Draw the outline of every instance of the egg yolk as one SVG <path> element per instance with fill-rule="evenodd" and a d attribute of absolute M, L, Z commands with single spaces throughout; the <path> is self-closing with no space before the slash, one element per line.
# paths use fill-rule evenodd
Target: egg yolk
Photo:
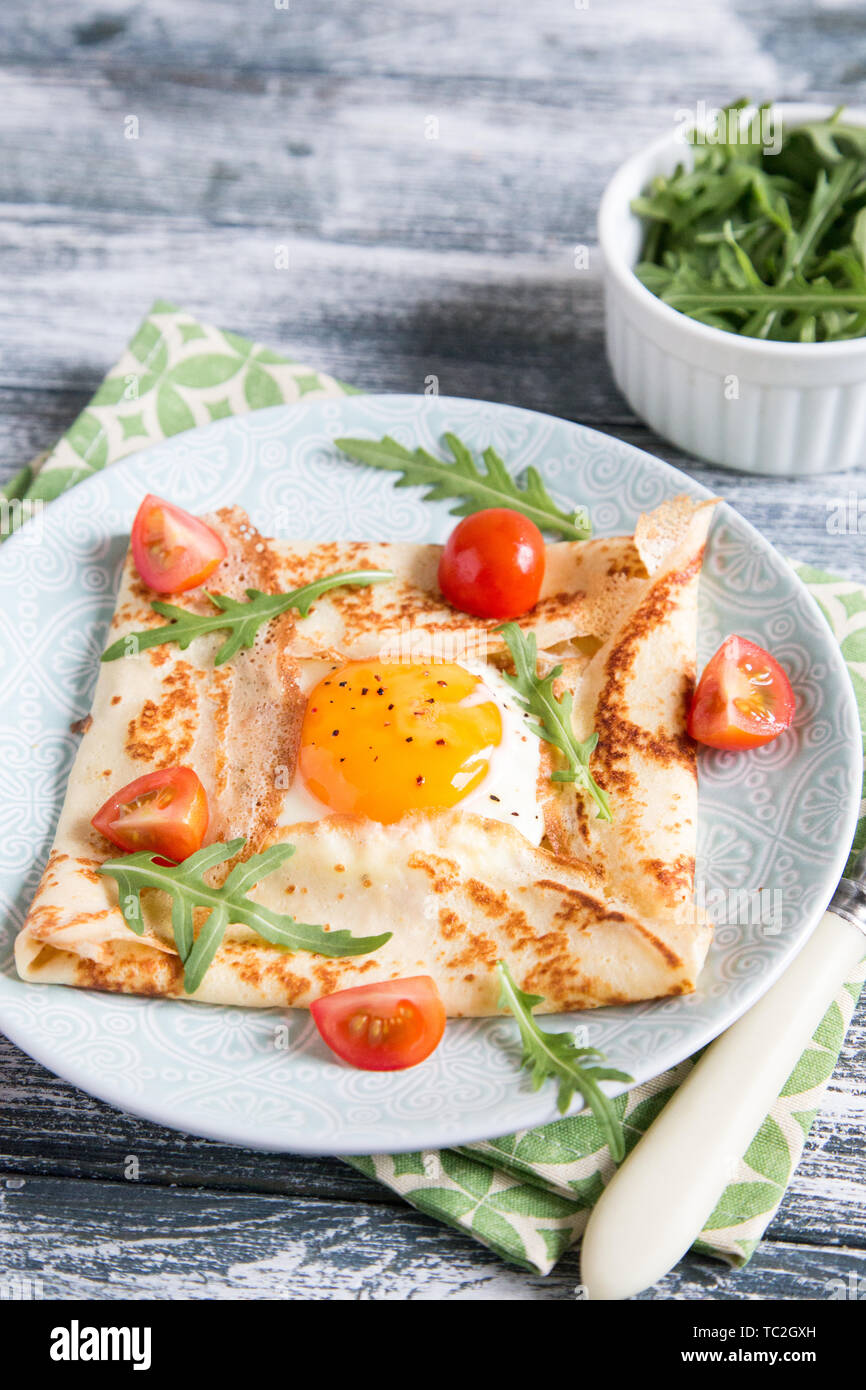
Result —
<path fill-rule="evenodd" d="M 452 807 L 477 787 L 488 773 L 490 753 L 502 740 L 502 718 L 495 702 L 479 698 L 485 691 L 481 679 L 456 664 L 377 664 L 354 661 L 332 672 L 315 686 L 308 699 L 299 748 L 299 772 L 310 791 L 335 812 L 391 823 L 412 810 Z"/>

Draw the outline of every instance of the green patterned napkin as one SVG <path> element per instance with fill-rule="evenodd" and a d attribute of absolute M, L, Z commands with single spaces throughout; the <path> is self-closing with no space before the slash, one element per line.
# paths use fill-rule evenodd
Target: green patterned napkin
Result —
<path fill-rule="evenodd" d="M 191 315 L 161 301 L 156 303 L 86 409 L 47 456 L 23 469 L 4 489 L 5 496 L 47 501 L 101 468 L 166 437 L 225 416 L 308 397 L 327 397 L 350 393 L 352 388 L 237 335 L 200 323 Z M 549 1272 L 561 1254 L 579 1239 L 592 1208 L 614 1168 L 593 1116 L 586 1111 L 542 1127 L 456 1149 L 350 1159 L 354 1166 L 392 1188 L 416 1207 L 476 1237 L 506 1259 L 541 1274 Z M 832 1073 L 864 980 L 863 964 L 839 992 L 758 1133 L 730 1174 L 730 1182 L 694 1248 L 741 1266 L 748 1260 L 780 1203 Z M 798 572 L 822 608 L 848 662 L 866 734 L 866 588 L 802 566 Z M 690 1060 L 615 1101 L 626 1128 L 628 1148 L 633 1146 L 695 1063 Z M 866 843 L 866 816 L 860 816 L 855 847 Z"/>

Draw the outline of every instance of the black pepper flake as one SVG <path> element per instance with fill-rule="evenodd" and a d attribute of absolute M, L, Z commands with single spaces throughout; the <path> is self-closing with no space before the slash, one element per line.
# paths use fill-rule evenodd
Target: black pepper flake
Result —
<path fill-rule="evenodd" d="M 365 696 L 368 692 L 369 688 L 367 687 L 362 687 L 361 692 L 362 696 Z"/>
<path fill-rule="evenodd" d="M 416 785 L 420 786 L 424 784 L 425 779 L 423 775 L 420 774 L 416 776 Z"/>
<path fill-rule="evenodd" d="M 388 705 L 388 710 L 392 712 L 395 707 L 393 703 Z"/>
<path fill-rule="evenodd" d="M 407 736 L 405 740 L 407 743 L 413 741 L 413 736 Z"/>
<path fill-rule="evenodd" d="M 380 696 L 384 694 L 384 687 L 381 686 L 377 688 L 377 695 L 381 695 Z"/>
<path fill-rule="evenodd" d="M 436 741 L 437 746 L 444 746 L 446 742 L 445 738 L 438 738 Z"/>
<path fill-rule="evenodd" d="M 338 683 L 340 688 L 344 688 L 346 687 L 348 683 L 348 682 L 344 680 Z M 326 682 L 326 684 L 330 684 L 330 682 Z"/>
<path fill-rule="evenodd" d="M 339 735 L 339 731 L 338 729 L 334 729 L 333 731 L 332 729 L 332 737 L 335 737 Z"/>
<path fill-rule="evenodd" d="M 500 800 L 500 798 L 494 794 L 490 794 L 489 799 L 493 801 L 498 803 Z"/>
<path fill-rule="evenodd" d="M 447 687 L 447 681 L 441 679 L 436 682 L 439 687 Z"/>

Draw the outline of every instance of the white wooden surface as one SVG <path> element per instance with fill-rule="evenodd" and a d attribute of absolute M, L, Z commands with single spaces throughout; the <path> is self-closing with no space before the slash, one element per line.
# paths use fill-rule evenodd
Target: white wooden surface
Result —
<path fill-rule="evenodd" d="M 866 472 L 784 484 L 696 467 L 642 427 L 616 392 L 604 361 L 598 260 L 575 272 L 574 246 L 593 246 L 595 212 L 605 180 L 627 152 L 669 127 L 678 109 L 739 96 L 864 101 L 864 9 L 850 0 L 711 0 L 699 6 L 686 0 L 536 0 L 521 6 L 498 0 L 396 0 L 392 2 L 232 0 L 68 0 L 61 6 L 6 0 L 0 14 L 0 479 L 54 440 L 84 404 L 154 298 L 172 299 L 217 323 L 266 340 L 369 390 L 419 391 L 432 373 L 443 391 L 548 410 L 616 433 L 682 466 L 722 493 L 787 553 L 866 579 L 863 538 L 827 534 L 827 503 L 853 489 L 866 496 Z M 253 1154 L 178 1135 L 119 1114 L 83 1095 L 0 1040 L 0 1272 L 39 1272 L 46 1296 L 117 1298 L 574 1298 L 579 1262 L 570 1254 L 547 1281 L 509 1269 L 469 1238 L 438 1226 L 338 1162 Z M 764 1244 L 744 1273 L 692 1257 L 649 1296 L 661 1298 L 826 1298 L 828 1280 L 865 1270 L 863 1061 L 866 1031 L 861 1010 L 801 1165 Z M 123 1181 L 127 1155 L 139 1158 L 139 1182 Z M 274 270 L 275 246 L 289 247 L 289 270 Z M 138 117 L 139 139 L 123 137 L 128 115 Z"/>

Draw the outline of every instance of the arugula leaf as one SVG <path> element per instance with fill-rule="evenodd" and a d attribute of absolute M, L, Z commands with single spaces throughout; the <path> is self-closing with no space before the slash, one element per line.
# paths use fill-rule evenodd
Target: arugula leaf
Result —
<path fill-rule="evenodd" d="M 799 318 L 805 315 L 821 315 L 833 310 L 847 311 L 851 314 L 862 314 L 866 309 L 866 293 L 861 289 L 839 290 L 829 283 L 819 281 L 809 285 L 802 281 L 793 281 L 781 289 L 763 285 L 760 290 L 721 287 L 688 272 L 686 268 L 672 275 L 662 276 L 663 284 L 644 273 L 643 264 L 636 268 L 642 282 L 668 304 L 694 318 L 707 322 L 709 315 L 727 314 L 742 320 L 757 310 L 778 313 L 789 312 Z M 853 335 L 839 331 L 834 334 L 834 340 Z M 783 339 L 781 331 L 772 336 Z"/>
<path fill-rule="evenodd" d="M 583 741 L 577 740 L 572 727 L 573 696 L 568 692 L 557 698 L 552 685 L 562 672 L 562 666 L 558 665 L 543 679 L 537 673 L 537 646 L 535 633 L 525 634 L 516 622 L 509 622 L 496 629 L 501 633 L 515 663 L 515 675 L 502 673 L 517 694 L 520 706 L 529 717 L 527 725 L 530 731 L 559 750 L 567 760 L 568 768 L 555 770 L 550 776 L 553 781 L 578 783 L 596 802 L 598 819 L 612 821 L 608 795 L 596 782 L 589 769 L 590 758 L 598 743 L 598 736 L 595 732 Z"/>
<path fill-rule="evenodd" d="M 294 846 L 285 843 L 275 844 L 234 867 L 221 888 L 213 888 L 203 879 L 206 871 L 236 855 L 245 846 L 244 836 L 225 842 L 217 842 L 202 849 L 174 867 L 160 864 L 152 853 L 142 852 L 121 856 L 105 861 L 96 872 L 116 880 L 120 910 L 128 927 L 139 937 L 145 931 L 140 892 L 147 888 L 161 889 L 172 897 L 172 927 L 179 956 L 184 965 L 184 992 L 192 994 L 200 985 L 230 922 L 245 925 L 269 942 L 292 952 L 307 951 L 334 959 L 374 952 L 389 940 L 392 933 L 358 938 L 347 931 L 326 932 L 322 926 L 302 923 L 250 900 L 246 892 L 294 853 Z M 197 907 L 210 912 L 196 937 L 194 933 L 194 911 Z"/>
<path fill-rule="evenodd" d="M 305 618 L 313 602 L 331 589 L 342 586 L 364 587 L 392 580 L 395 572 L 387 570 L 355 570 L 328 575 L 292 592 L 272 594 L 247 588 L 247 601 L 239 601 L 224 595 L 205 592 L 217 612 L 202 615 L 166 602 L 153 601 L 150 608 L 170 621 L 165 625 L 125 635 L 110 645 L 102 655 L 102 661 L 111 661 L 163 643 L 176 642 L 183 651 L 197 637 L 211 632 L 226 630 L 230 635 L 215 654 L 214 663 L 218 667 L 233 658 L 242 647 L 251 648 L 261 625 L 291 608 Z"/>
<path fill-rule="evenodd" d="M 782 341 L 839 341 L 866 335 L 866 296 L 861 272 L 866 268 L 863 213 L 866 208 L 866 129 L 842 124 L 837 111 L 828 120 L 768 131 L 763 107 L 735 133 L 743 101 L 722 111 L 717 130 L 704 145 L 693 132 L 697 147 L 692 168 L 678 167 L 668 176 L 657 176 L 631 207 L 645 222 L 645 242 L 635 273 L 646 287 L 670 306 L 706 324 L 754 338 Z"/>
<path fill-rule="evenodd" d="M 490 507 L 506 507 L 519 512 L 536 523 L 540 529 L 558 533 L 567 539 L 582 540 L 592 535 L 588 509 L 581 507 L 568 513 L 557 506 L 535 467 L 527 468 L 523 486 L 512 478 L 499 454 L 490 446 L 483 451 L 484 472 L 477 466 L 469 449 L 451 432 L 444 434 L 444 441 L 453 456 L 452 460 L 441 460 L 420 447 L 411 452 L 388 435 L 378 441 L 359 438 L 338 438 L 333 442 L 345 453 L 362 463 L 404 474 L 395 486 L 424 486 L 429 488 L 424 500 L 462 499 L 449 514 L 462 517 Z"/>
<path fill-rule="evenodd" d="M 508 1010 L 517 1021 L 523 1046 L 521 1066 L 532 1067 L 532 1088 L 537 1091 L 546 1079 L 553 1078 L 559 1083 L 558 1110 L 564 1114 L 577 1090 L 591 1110 L 602 1130 L 614 1161 L 619 1162 L 625 1157 L 625 1142 L 621 1124 L 611 1100 L 599 1087 L 598 1082 L 608 1080 L 629 1083 L 634 1079 L 624 1072 L 598 1065 L 606 1059 L 598 1049 L 578 1046 L 569 1032 L 549 1032 L 540 1028 L 532 1016 L 532 1009 L 543 1001 L 543 997 L 529 994 L 518 989 L 506 963 L 500 960 L 497 965 L 500 982 L 499 1008 Z"/>

